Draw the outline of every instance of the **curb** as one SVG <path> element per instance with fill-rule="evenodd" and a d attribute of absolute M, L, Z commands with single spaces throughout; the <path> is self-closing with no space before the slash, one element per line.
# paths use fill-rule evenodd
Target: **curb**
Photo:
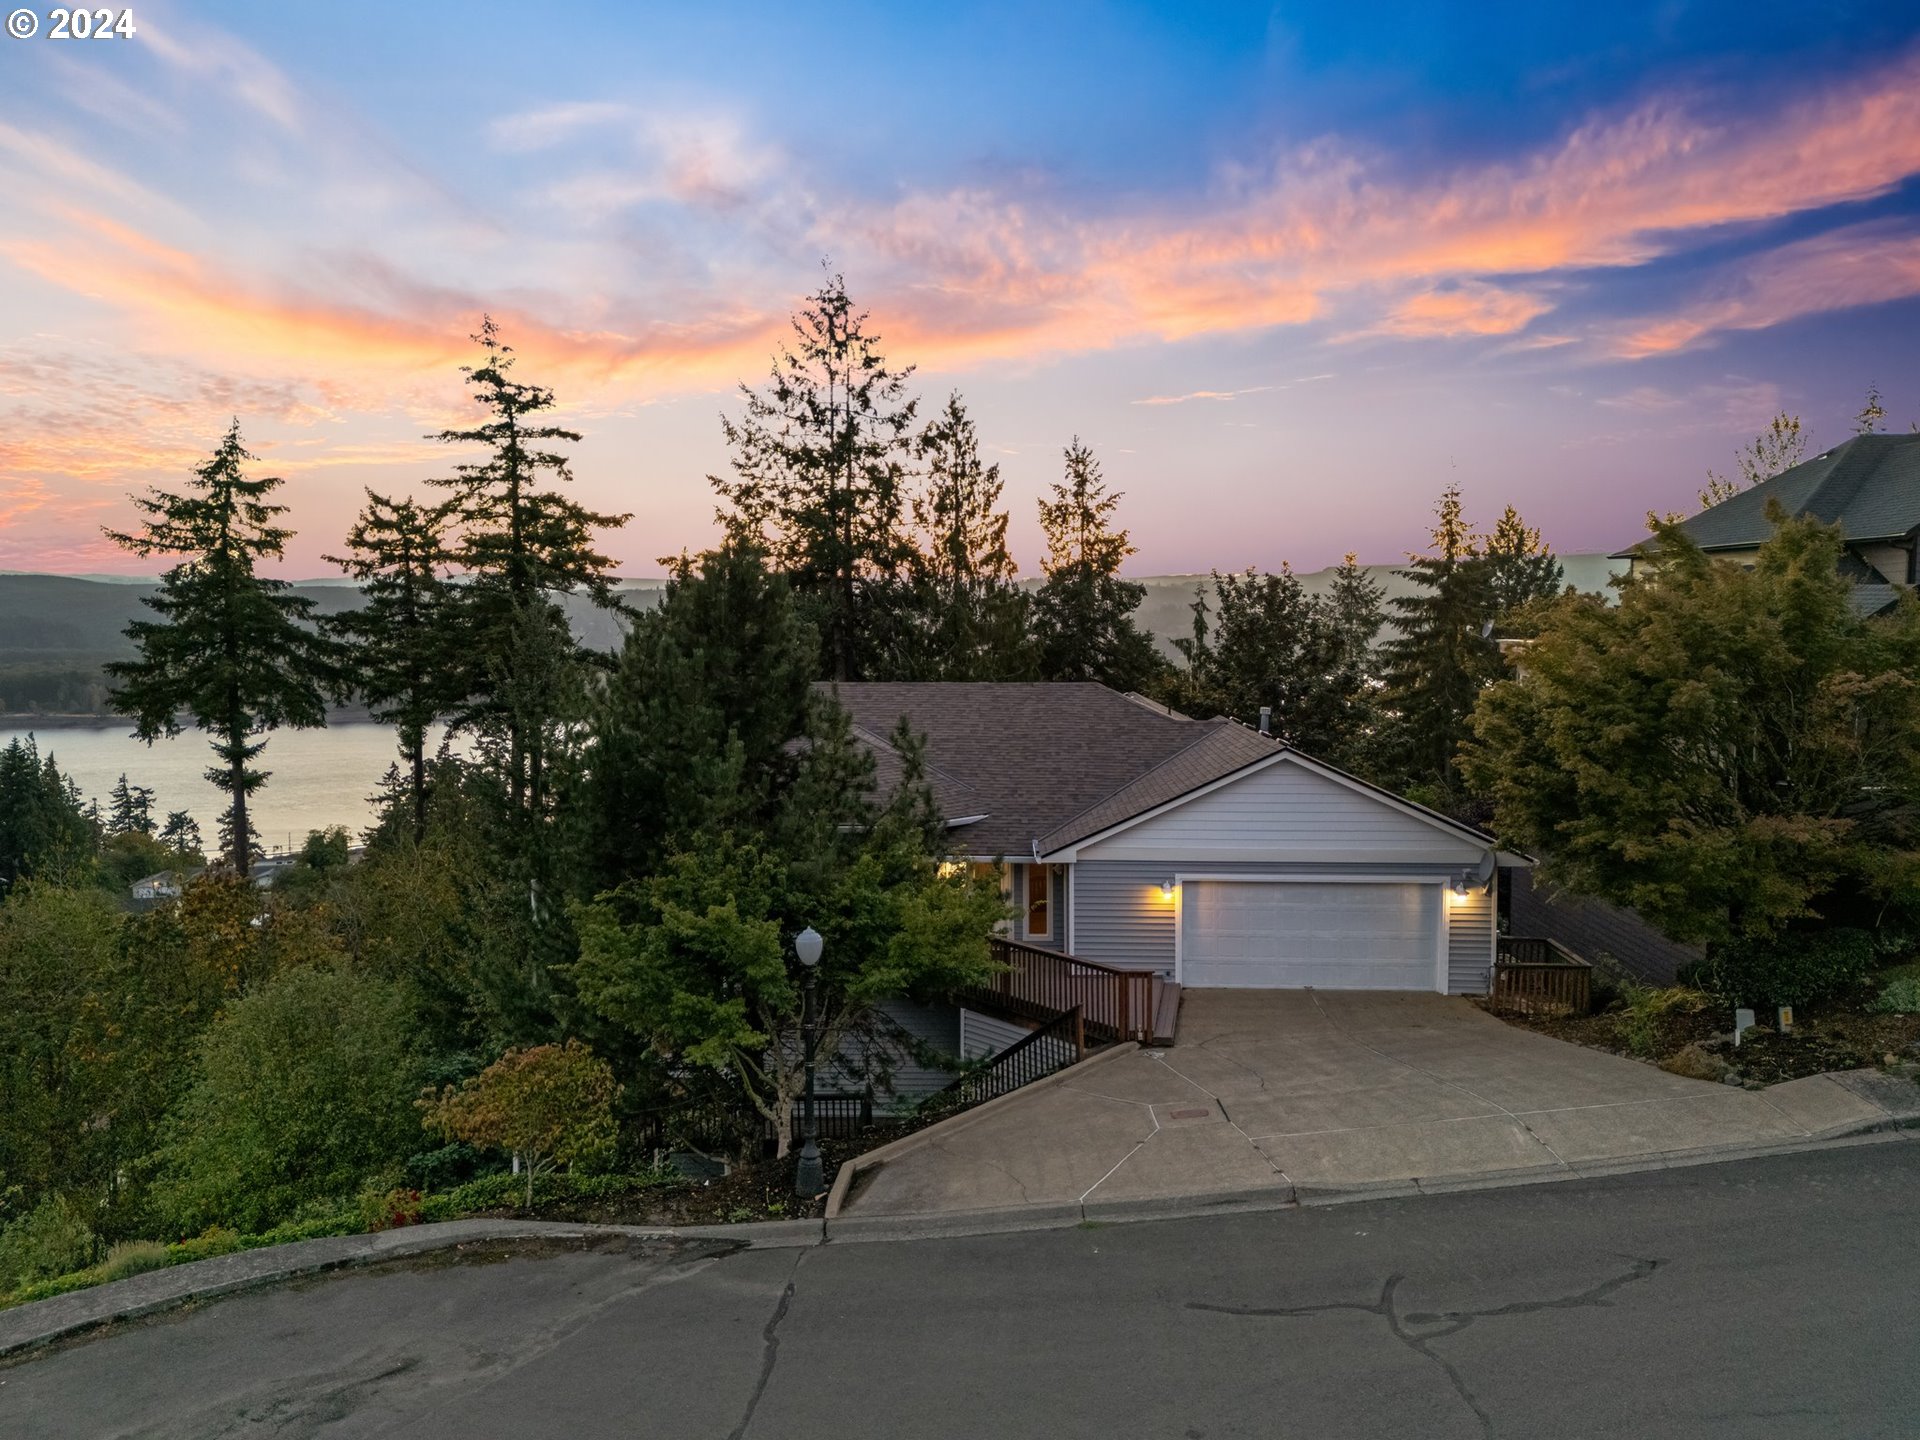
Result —
<path fill-rule="evenodd" d="M 843 1162 L 835 1176 L 824 1211 L 827 1224 L 839 1221 L 842 1208 L 859 1174 L 873 1169 L 936 1140 L 951 1135 L 1046 1087 L 1056 1086 L 1083 1075 L 1140 1048 L 1137 1042 L 1126 1040 L 1052 1074 L 976 1106 L 964 1112 Z"/>
<path fill-rule="evenodd" d="M 1265 1188 L 1170 1196 L 901 1215 L 839 1216 L 829 1202 L 829 1218 L 669 1228 L 481 1219 L 443 1222 L 369 1234 L 321 1238 L 189 1262 L 0 1311 L 0 1363 L 104 1326 L 311 1275 L 405 1259 L 485 1241 L 632 1239 L 702 1242 L 720 1249 L 812 1248 L 823 1244 L 954 1238 L 1243 1213 L 1257 1213 L 1595 1179 L 1874 1144 L 1920 1142 L 1920 1114 L 1905 1112 L 1772 1144 L 1740 1144 L 1499 1172 L 1478 1172 L 1322 1186 L 1284 1183 Z M 1030 1086 L 842 1164 L 833 1195 L 843 1202 L 855 1169 L 871 1169 L 1036 1087 Z M 1059 1082 L 1137 1048 L 1130 1043 L 1103 1052 L 1036 1085 Z"/>
<path fill-rule="evenodd" d="M 631 1239 L 724 1241 L 741 1248 L 821 1244 L 822 1222 L 767 1222 L 679 1229 L 544 1222 L 476 1219 L 427 1224 L 368 1234 L 328 1237 L 245 1251 L 175 1265 L 0 1311 L 0 1362 L 112 1323 L 146 1317 L 198 1301 L 231 1295 L 303 1277 L 425 1255 L 476 1242 L 507 1241 Z M 794 1226 L 812 1231 L 809 1239 L 798 1240 Z"/>

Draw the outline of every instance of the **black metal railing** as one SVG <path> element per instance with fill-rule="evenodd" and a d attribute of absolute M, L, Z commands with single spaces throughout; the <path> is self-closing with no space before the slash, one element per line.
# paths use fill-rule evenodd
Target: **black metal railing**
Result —
<path fill-rule="evenodd" d="M 868 1089 L 858 1094 L 835 1093 L 815 1095 L 816 1134 L 821 1139 L 852 1139 L 875 1125 L 874 1092 Z M 804 1100 L 795 1100 L 790 1107 L 790 1141 L 797 1145 L 803 1137 L 804 1117 Z M 767 1127 L 769 1141 L 773 1138 L 773 1127 L 770 1121 Z"/>
<path fill-rule="evenodd" d="M 1044 1078 L 1081 1060 L 1086 1054 L 1084 1016 L 1079 1006 L 1055 1017 L 923 1102 L 922 1113 L 952 1114 L 992 1099 Z"/>

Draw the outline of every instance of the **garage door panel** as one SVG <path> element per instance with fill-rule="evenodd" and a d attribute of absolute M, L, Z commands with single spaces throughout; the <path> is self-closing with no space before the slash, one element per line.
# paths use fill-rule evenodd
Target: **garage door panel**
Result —
<path fill-rule="evenodd" d="M 1194 881 L 1182 886 L 1182 980 L 1192 987 L 1300 987 L 1367 989 L 1435 989 L 1439 919 L 1434 886 L 1408 883 Z"/>

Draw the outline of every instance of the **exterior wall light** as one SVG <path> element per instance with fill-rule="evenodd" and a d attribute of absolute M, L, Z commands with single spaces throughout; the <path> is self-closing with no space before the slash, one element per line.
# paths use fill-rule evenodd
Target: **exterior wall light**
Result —
<path fill-rule="evenodd" d="M 1159 888 L 1163 899 L 1170 901 L 1175 897 L 1175 883 L 1172 879 L 1161 883 Z"/>

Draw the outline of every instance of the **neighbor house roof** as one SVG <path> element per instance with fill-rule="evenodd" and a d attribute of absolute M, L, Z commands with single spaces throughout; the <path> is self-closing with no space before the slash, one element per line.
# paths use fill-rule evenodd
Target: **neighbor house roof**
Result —
<path fill-rule="evenodd" d="M 1029 857 L 1037 841 L 1050 848 L 1177 797 L 1278 751 L 1278 743 L 1228 719 L 1195 720 L 1095 683 L 952 683 L 823 683 L 849 712 L 859 739 L 874 751 L 883 789 L 900 774 L 888 739 L 903 717 L 926 740 L 930 782 L 948 822 L 975 816 L 954 838 L 974 856 Z"/>
<path fill-rule="evenodd" d="M 1855 542 L 1901 538 L 1920 527 L 1920 435 L 1862 434 L 1750 487 L 1682 522 L 1680 528 L 1706 551 L 1755 548 L 1771 536 L 1773 528 L 1766 515 L 1770 502 L 1777 499 L 1790 516 L 1807 515 L 1840 527 L 1845 539 Z M 1640 550 L 1638 545 L 1616 553 L 1613 558 L 1630 558 Z"/>

